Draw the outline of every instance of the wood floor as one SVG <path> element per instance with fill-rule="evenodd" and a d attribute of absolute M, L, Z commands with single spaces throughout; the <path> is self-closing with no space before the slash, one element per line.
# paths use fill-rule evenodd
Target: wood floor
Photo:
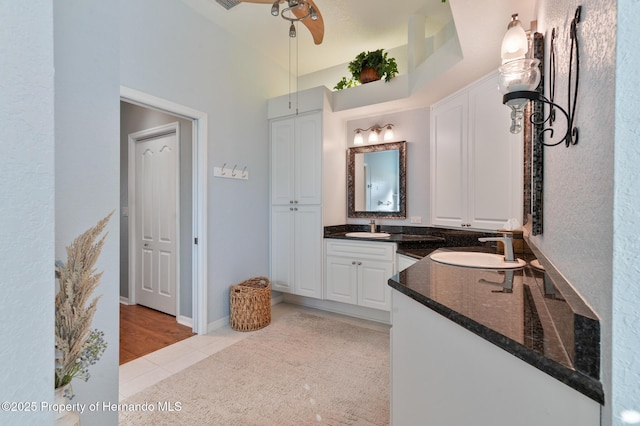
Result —
<path fill-rule="evenodd" d="M 120 304 L 120 344 L 119 363 L 123 364 L 194 335 L 191 328 L 177 323 L 176 317 L 139 305 L 126 305 Z"/>

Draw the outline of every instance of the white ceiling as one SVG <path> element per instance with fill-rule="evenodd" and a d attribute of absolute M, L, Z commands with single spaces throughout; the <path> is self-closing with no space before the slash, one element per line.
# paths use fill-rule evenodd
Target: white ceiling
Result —
<path fill-rule="evenodd" d="M 325 25 L 325 36 L 322 45 L 315 45 L 305 26 L 299 24 L 297 40 L 299 53 L 298 72 L 300 76 L 343 64 L 348 75 L 346 64 L 362 51 L 382 48 L 386 50 L 407 45 L 409 19 L 412 14 L 426 15 L 427 33 L 432 29 L 436 31 L 453 17 L 465 60 L 446 74 L 458 80 L 452 87 L 467 83 L 495 68 L 499 63 L 500 44 L 511 15 L 517 12 L 526 28 L 534 16 L 536 0 L 447 0 L 446 4 L 438 0 L 314 0 L 323 17 Z M 270 4 L 241 3 L 228 11 L 214 0 L 182 0 L 199 13 L 256 49 L 266 53 L 284 68 L 288 68 L 289 52 L 288 20 L 270 15 Z"/>

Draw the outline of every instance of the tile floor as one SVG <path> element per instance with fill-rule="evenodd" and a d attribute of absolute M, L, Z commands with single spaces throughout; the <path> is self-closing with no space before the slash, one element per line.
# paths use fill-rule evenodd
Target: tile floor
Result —
<path fill-rule="evenodd" d="M 228 325 L 206 335 L 197 335 L 174 344 L 127 363 L 121 365 L 119 369 L 119 400 L 121 401 L 168 377 L 237 342 L 251 335 L 251 333 L 233 331 Z M 368 328 L 385 332 L 389 331 L 389 325 L 351 317 L 315 309 L 280 302 L 272 307 L 272 324 L 284 316 L 296 310 L 309 312 L 319 316 L 324 316 Z"/>

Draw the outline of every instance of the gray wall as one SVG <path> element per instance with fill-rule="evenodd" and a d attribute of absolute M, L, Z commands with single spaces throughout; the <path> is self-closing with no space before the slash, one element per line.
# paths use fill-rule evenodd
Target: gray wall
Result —
<path fill-rule="evenodd" d="M 132 133 L 169 123 L 178 122 L 180 130 L 179 141 L 180 199 L 180 241 L 179 245 L 180 255 L 180 304 L 177 315 L 192 318 L 192 243 L 193 239 L 192 226 L 192 121 L 125 102 L 120 102 L 120 110 L 120 212 L 123 207 L 128 207 L 128 157 L 129 153 L 128 142 L 128 135 Z M 129 298 L 129 217 L 121 214 L 120 239 L 120 298 Z"/>
<path fill-rule="evenodd" d="M 208 322 L 223 321 L 229 313 L 229 287 L 248 278 L 269 274 L 268 256 L 269 134 L 267 119 L 266 99 L 287 91 L 288 77 L 287 71 L 273 65 L 269 59 L 240 42 L 180 1 L 129 0 L 121 2 L 120 28 L 120 84 L 127 87 L 206 113 L 208 117 L 207 153 L 208 175 L 208 215 L 205 219 L 208 227 L 207 243 L 208 291 Z M 248 168 L 249 180 L 222 179 L 213 177 L 213 168 L 225 164 Z"/>
<path fill-rule="evenodd" d="M 61 0 L 54 2 L 55 104 L 55 205 L 56 259 L 66 259 L 65 247 L 76 237 L 119 206 L 119 41 L 118 4 L 113 2 Z M 76 396 L 72 402 L 89 404 L 98 401 L 118 402 L 119 328 L 119 244 L 118 240 L 119 218 L 116 212 L 107 226 L 108 235 L 95 268 L 103 272 L 96 295 L 101 295 L 92 326 L 104 332 L 108 346 L 103 356 L 91 369 L 91 378 L 86 382 L 75 379 L 73 386 Z M 99 426 L 117 424 L 118 412 L 94 411 L 82 413 L 81 423 Z"/>
<path fill-rule="evenodd" d="M 616 416 L 611 411 L 612 384 L 612 274 L 614 191 L 614 142 L 616 137 L 614 129 L 616 10 L 612 3 L 599 0 L 584 0 L 581 21 L 578 26 L 581 60 L 580 83 L 575 124 L 580 130 L 579 144 L 568 149 L 563 146 L 545 148 L 544 183 L 544 234 L 533 239 L 535 243 L 595 310 L 601 320 L 602 334 L 602 380 L 607 401 L 603 417 L 605 426 Z M 570 44 L 568 36 L 570 21 L 573 17 L 577 3 L 572 0 L 542 0 L 539 7 L 538 28 L 545 36 L 548 47 L 552 27 L 559 30 L 556 53 L 558 61 L 556 99 L 560 105 L 567 105 L 567 81 Z"/>
<path fill-rule="evenodd" d="M 407 219 L 377 219 L 376 223 L 387 225 L 424 226 L 429 226 L 430 220 L 429 202 L 430 198 L 429 181 L 429 159 L 430 147 L 429 143 L 430 125 L 430 117 L 429 108 L 421 108 L 406 111 L 386 114 L 348 121 L 345 138 L 347 147 L 352 147 L 356 128 L 366 129 L 374 125 L 394 124 L 394 141 L 407 141 Z M 410 224 L 411 216 L 418 216 L 422 218 L 422 224 Z M 370 219 L 347 219 L 347 223 L 368 223 Z M 364 136 L 366 144 L 367 132 Z"/>
<path fill-rule="evenodd" d="M 54 196 L 54 84 L 53 49 L 53 5 L 49 0 L 36 0 L 28 2 L 0 2 L 0 68 L 2 76 L 0 80 L 0 177 L 0 314 L 1 329 L 0 362 L 3 371 L 0 401 L 53 401 L 54 319 Z M 0 424 L 40 425 L 53 423 L 53 413 L 39 410 L 32 412 L 10 412 L 3 410 L 0 414 Z"/>
<path fill-rule="evenodd" d="M 638 116 L 640 109 L 640 92 L 638 88 L 637 71 L 640 67 L 640 52 L 636 44 L 640 36 L 640 4 L 634 0 L 618 0 L 617 21 L 617 44 L 615 84 L 615 154 L 614 195 L 614 231 L 613 294 L 612 309 L 614 313 L 612 331 L 612 393 L 609 398 L 612 403 L 612 418 L 617 419 L 622 411 L 631 409 L 640 412 L 640 364 L 638 358 L 640 335 L 640 303 L 640 267 L 640 184 L 640 147 L 639 143 L 640 127 Z"/>

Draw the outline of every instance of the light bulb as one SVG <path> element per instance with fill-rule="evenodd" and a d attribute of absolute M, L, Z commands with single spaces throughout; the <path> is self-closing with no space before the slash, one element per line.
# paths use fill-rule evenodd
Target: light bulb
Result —
<path fill-rule="evenodd" d="M 279 12 L 279 4 L 280 0 L 276 0 L 273 4 L 271 10 L 271 14 L 274 16 L 278 16 Z"/>
<path fill-rule="evenodd" d="M 295 38 L 296 36 L 296 29 L 293 22 L 292 21 L 289 31 L 289 35 L 291 38 Z"/>
<path fill-rule="evenodd" d="M 388 142 L 393 140 L 394 138 L 394 133 L 392 127 L 392 125 L 387 125 L 386 129 L 384 133 L 384 141 Z"/>
<path fill-rule="evenodd" d="M 369 133 L 368 142 L 371 143 L 377 143 L 378 141 L 378 131 L 376 128 Z"/>
<path fill-rule="evenodd" d="M 514 14 L 502 42 L 501 52 L 502 64 L 513 60 L 525 58 L 528 51 L 528 42 L 525 30 L 518 19 L 518 15 Z"/>

